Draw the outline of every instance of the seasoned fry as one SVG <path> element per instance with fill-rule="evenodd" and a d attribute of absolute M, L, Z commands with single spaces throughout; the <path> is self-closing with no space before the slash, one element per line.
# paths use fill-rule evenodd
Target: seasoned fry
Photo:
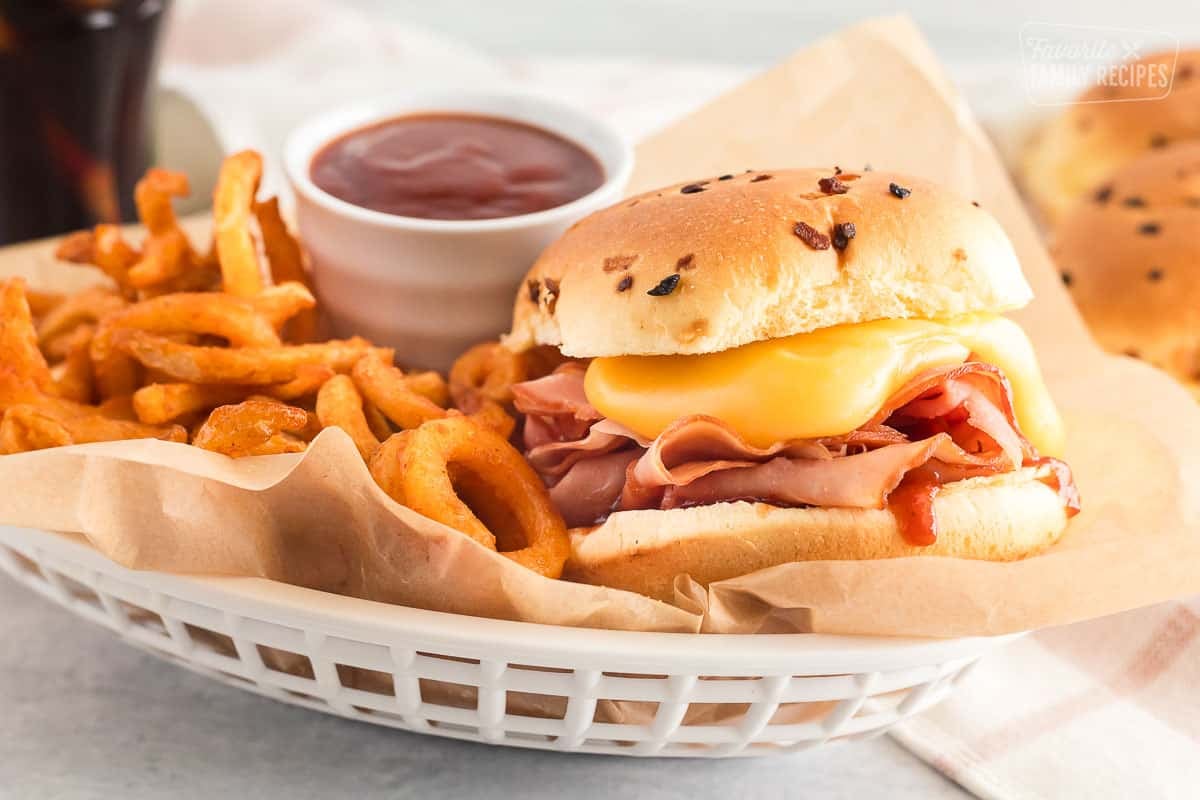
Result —
<path fill-rule="evenodd" d="M 290 319 L 307 310 L 315 308 L 316 300 L 308 289 L 300 283 L 288 282 L 264 289 L 260 294 L 250 298 L 256 309 L 271 322 L 277 330 L 281 329 Z"/>
<path fill-rule="evenodd" d="M 177 421 L 192 414 L 209 411 L 218 406 L 238 403 L 255 395 L 278 401 L 292 401 L 316 394 L 323 384 L 336 374 L 334 370 L 322 364 L 297 367 L 297 377 L 286 383 L 271 385 L 206 384 L 163 382 L 150 384 L 139 389 L 132 395 L 132 407 L 136 413 L 136 418 L 147 424 L 160 424 Z"/>
<path fill-rule="evenodd" d="M 496 342 L 485 342 L 473 346 L 455 361 L 449 372 L 449 390 L 456 406 L 468 413 L 476 411 L 481 403 L 480 398 L 486 398 L 502 405 L 509 405 L 513 401 L 511 386 L 526 379 L 527 369 L 523 357 L 509 350 Z"/>
<path fill-rule="evenodd" d="M 192 445 L 237 458 L 247 456 L 302 452 L 306 445 L 304 441 L 295 435 L 305 430 L 308 424 L 308 412 L 271 400 L 255 399 L 216 408 L 196 432 Z"/>
<path fill-rule="evenodd" d="M 111 419 L 131 421 L 139 421 L 133 407 L 132 396 L 125 394 L 110 397 L 100 403 L 96 408 L 98 413 Z"/>
<path fill-rule="evenodd" d="M 429 420 L 446 416 L 446 411 L 425 397 L 415 392 L 409 387 L 401 370 L 388 363 L 380 352 L 372 350 L 354 365 L 351 375 L 359 391 L 389 419 L 401 429 L 414 428 Z"/>
<path fill-rule="evenodd" d="M 227 340 L 234 347 L 268 347 L 281 345 L 281 341 L 271 322 L 257 311 L 254 305 L 244 299 L 216 293 L 176 293 L 158 297 L 131 305 L 106 320 L 99 333 L 109 336 L 117 329 L 135 329 L 163 335 L 180 333 L 216 336 Z M 103 359 L 107 352 L 97 352 L 97 360 Z M 110 348 L 111 342 L 106 338 L 102 345 Z"/>
<path fill-rule="evenodd" d="M 281 343 L 274 327 L 245 300 L 215 293 L 179 293 L 158 297 L 135 304 L 105 319 L 92 342 L 91 355 L 102 394 L 109 397 L 113 394 L 130 393 L 136 388 L 136 365 L 129 355 L 115 348 L 114 340 L 119 330 L 134 329 L 165 335 L 180 334 L 203 334 L 221 337 L 238 346 L 268 347 Z"/>
<path fill-rule="evenodd" d="M 364 460 L 369 461 L 380 444 L 365 416 L 363 409 L 363 399 L 356 388 L 352 379 L 345 375 L 337 375 L 322 386 L 317 396 L 316 413 L 322 427 L 339 427 L 351 437 Z"/>
<path fill-rule="evenodd" d="M 257 249 L 250 227 L 250 218 L 262 171 L 262 158 L 257 152 L 246 150 L 227 157 L 221 166 L 213 203 L 214 237 L 223 279 L 224 291 L 235 296 L 250 297 L 259 294 L 265 286 L 263 272 L 258 260 Z"/>
<path fill-rule="evenodd" d="M 172 203 L 172 197 L 185 197 L 190 193 L 189 182 L 185 174 L 160 168 L 150 168 L 135 186 L 134 198 L 139 217 L 151 235 L 157 236 L 173 232 L 180 231 Z"/>
<path fill-rule="evenodd" d="M 559 578 L 570 548 L 564 522 L 552 504 L 547 489 L 520 452 L 498 434 L 459 415 L 424 423 L 397 446 L 383 446 L 372 463 L 372 473 L 387 493 L 415 511 L 466 534 L 489 549 L 498 550 L 497 543 L 512 548 L 502 554 L 547 577 Z"/>
<path fill-rule="evenodd" d="M 496 432 L 506 439 L 512 436 L 515 429 L 516 422 L 514 418 L 506 412 L 502 406 L 494 401 L 484 398 L 476 411 L 468 415 L 468 418 Z"/>
<path fill-rule="evenodd" d="M 32 406 L 15 406 L 4 413 L 0 423 L 0 454 L 12 454 L 69 445 L 73 443 L 70 434 L 62 424 Z"/>
<path fill-rule="evenodd" d="M 371 347 L 364 339 L 332 340 L 318 344 L 228 349 L 219 347 L 180 344 L 139 330 L 117 329 L 114 333 L 114 344 L 129 353 L 146 367 L 156 369 L 178 380 L 200 383 L 266 384 L 283 383 L 296 379 L 301 366 L 322 363 L 339 372 L 348 371 Z"/>
<path fill-rule="evenodd" d="M 89 352 L 94 330 L 93 326 L 81 325 L 70 335 L 64 362 L 55 380 L 56 391 L 59 396 L 82 404 L 90 403 L 93 398 L 94 389 L 92 365 Z"/>
<path fill-rule="evenodd" d="M 128 299 L 133 299 L 134 291 L 128 280 L 128 269 L 139 260 L 139 254 L 124 241 L 119 227 L 111 224 L 100 224 L 90 231 L 85 230 L 72 233 L 60 243 L 55 252 L 55 257 L 70 262 L 96 266 L 116 283 L 122 294 Z"/>
<path fill-rule="evenodd" d="M 92 231 L 82 230 L 67 235 L 58 245 L 54 253 L 55 258 L 65 261 L 81 264 L 92 264 L 95 260 L 95 243 Z"/>
<path fill-rule="evenodd" d="M 0 363 L 14 371 L 17 376 L 27 379 L 43 390 L 52 391 L 53 382 L 45 359 L 38 347 L 38 340 L 29 306 L 25 296 L 25 281 L 21 278 L 11 278 L 0 285 Z"/>
<path fill-rule="evenodd" d="M 320 389 L 322 385 L 336 374 L 332 368 L 324 364 L 305 364 L 297 368 L 295 378 L 290 381 L 260 390 L 264 393 L 279 400 L 287 401 L 294 400 L 314 394 Z"/>
<path fill-rule="evenodd" d="M 73 444 L 133 439 L 154 438 L 177 442 L 187 442 L 187 432 L 180 426 L 155 427 L 105 417 L 98 413 L 68 413 L 34 405 L 18 405 L 7 409 L 0 427 L 0 441 L 7 453 Z"/>
<path fill-rule="evenodd" d="M 42 319 L 38 328 L 38 339 L 40 344 L 47 347 L 58 337 L 71 334 L 76 327 L 82 325 L 95 325 L 110 315 L 125 307 L 126 303 L 122 297 L 110 289 L 102 287 L 96 287 L 71 296 L 57 306 Z"/>
<path fill-rule="evenodd" d="M 439 373 L 432 371 L 405 374 L 405 382 L 411 390 L 425 397 L 438 406 L 445 408 L 450 403 L 450 396 L 446 380 Z"/>
<path fill-rule="evenodd" d="M 369 427 L 376 439 L 381 442 L 386 440 L 393 435 L 394 432 L 389 421 L 383 413 L 373 404 L 364 398 L 363 405 L 363 413 Z"/>
<path fill-rule="evenodd" d="M 279 212 L 278 198 L 273 197 L 265 201 L 255 203 L 254 208 L 263 241 L 263 247 L 270 269 L 273 282 L 277 285 L 292 282 L 312 288 L 303 264 L 303 255 L 299 244 L 289 231 Z M 298 312 L 287 325 L 288 340 L 299 342 L 313 341 L 316 335 L 317 315 L 313 307 Z"/>
<path fill-rule="evenodd" d="M 93 246 L 94 250 L 93 263 L 114 281 L 127 299 L 134 299 L 136 292 L 129 280 L 128 270 L 140 259 L 139 253 L 125 241 L 118 225 L 102 224 L 95 227 L 93 237 Z"/>
<path fill-rule="evenodd" d="M 188 383 L 156 383 L 142 387 L 132 394 L 132 406 L 138 420 L 147 424 L 161 424 L 173 422 L 194 413 L 208 411 L 219 406 L 238 403 L 249 394 L 243 386 L 203 385 Z"/>
<path fill-rule="evenodd" d="M 58 292 L 31 289 L 27 287 L 26 296 L 33 318 L 43 317 L 63 302 L 66 298 L 65 294 Z"/>
<path fill-rule="evenodd" d="M 400 504 L 405 505 L 403 481 L 401 479 L 404 466 L 403 456 L 406 448 L 412 437 L 413 430 L 406 430 L 392 435 L 384 440 L 368 463 L 369 470 L 376 483 L 390 496 Z"/>
<path fill-rule="evenodd" d="M 169 231 L 164 233 L 148 237 L 144 243 L 141 258 L 128 269 L 128 281 L 134 288 L 144 290 L 170 282 L 182 276 L 191 266 L 190 247 L 182 231 Z"/>

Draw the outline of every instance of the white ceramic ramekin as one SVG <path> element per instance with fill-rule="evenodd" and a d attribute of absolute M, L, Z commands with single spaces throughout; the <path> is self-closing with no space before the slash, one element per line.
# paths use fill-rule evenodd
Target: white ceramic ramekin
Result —
<path fill-rule="evenodd" d="M 295 192 L 299 231 L 311 259 L 317 293 L 337 335 L 361 334 L 378 344 L 394 347 L 401 366 L 444 369 L 467 347 L 508 330 L 515 292 L 522 278 L 541 250 L 581 217 L 620 200 L 634 165 L 632 148 L 610 124 L 574 108 L 538 96 L 457 91 L 415 91 L 322 114 L 294 131 L 285 145 L 285 168 Z M 431 112 L 474 113 L 511 119 L 545 128 L 585 147 L 599 160 L 605 172 L 604 184 L 586 196 L 562 206 L 530 214 L 481 221 L 431 220 L 396 216 L 355 206 L 320 190 L 309 177 L 313 154 L 330 140 L 371 123 L 406 114 Z"/>

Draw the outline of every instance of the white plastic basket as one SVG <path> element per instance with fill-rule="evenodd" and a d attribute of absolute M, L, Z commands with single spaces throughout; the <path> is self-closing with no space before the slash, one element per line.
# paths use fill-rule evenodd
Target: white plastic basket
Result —
<path fill-rule="evenodd" d="M 933 640 L 807 635 L 728 636 L 616 632 L 546 626 L 444 614 L 341 597 L 258 579 L 198 578 L 126 570 L 70 536 L 0 526 L 0 566 L 19 581 L 82 616 L 107 627 L 132 644 L 220 681 L 290 703 L 366 722 L 461 739 L 561 751 L 648 756 L 710 756 L 757 755 L 810 748 L 832 740 L 870 737 L 942 700 L 980 655 L 1014 637 Z"/>

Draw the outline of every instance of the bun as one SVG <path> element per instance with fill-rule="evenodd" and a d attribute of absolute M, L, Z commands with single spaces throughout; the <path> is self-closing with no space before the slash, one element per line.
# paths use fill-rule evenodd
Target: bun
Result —
<path fill-rule="evenodd" d="M 1009 240 L 990 214 L 930 181 L 884 172 L 838 175 L 848 189 L 844 194 L 826 194 L 817 181 L 835 176 L 832 168 L 743 173 L 672 186 L 633 197 L 581 220 L 540 256 L 515 299 L 513 329 L 505 344 L 516 351 L 551 344 L 572 357 L 715 352 L 753 342 L 843 324 L 887 318 L 939 318 L 974 312 L 999 312 L 1023 306 L 1032 296 Z M 835 224 L 854 223 L 856 233 L 845 248 L 816 249 L 794 232 L 799 221 L 823 236 L 832 236 Z M 647 294 L 665 280 L 678 282 L 660 297 Z M 888 188 L 892 183 L 910 191 L 901 199 Z"/>
<path fill-rule="evenodd" d="M 929 547 L 915 547 L 902 540 L 894 515 L 888 510 L 831 508 L 781 508 L 744 502 L 726 503 L 667 511 L 649 510 L 617 512 L 596 529 L 572 531 L 572 553 L 563 576 L 569 579 L 634 591 L 662 600 L 672 600 L 675 575 L 687 574 L 703 585 L 784 563 L 811 560 L 870 559 L 909 556 L 944 556 L 1001 561 L 1016 560 L 1036 553 L 1057 542 L 1068 522 L 1057 492 L 1038 480 L 1036 467 L 1018 471 L 946 484 L 935 500 L 939 540 Z"/>
<path fill-rule="evenodd" d="M 1051 249 L 1071 294 L 1100 344 L 1110 351 L 1141 358 L 1193 385 L 1200 373 L 1200 281 L 1196 281 L 1196 268 L 1200 261 L 1200 141 L 1175 145 L 1142 157 L 1116 172 L 1095 196 L 1076 206 L 1057 229 Z"/>
<path fill-rule="evenodd" d="M 1153 54 L 1130 64 L 1175 68 L 1169 95 L 1157 100 L 1142 100 L 1153 93 L 1146 85 L 1118 86 L 1096 86 L 1088 90 L 1037 134 L 1029 144 L 1020 164 L 1021 184 L 1049 225 L 1055 226 L 1076 200 L 1095 190 L 1118 168 L 1150 150 L 1200 137 L 1200 51 L 1183 51 L 1177 55 L 1173 52 Z"/>

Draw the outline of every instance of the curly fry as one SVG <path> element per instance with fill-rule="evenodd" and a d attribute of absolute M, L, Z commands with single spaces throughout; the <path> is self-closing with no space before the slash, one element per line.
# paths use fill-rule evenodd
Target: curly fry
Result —
<path fill-rule="evenodd" d="M 465 411 L 472 412 L 477 410 L 482 397 L 503 405 L 511 404 L 513 397 L 511 389 L 512 385 L 526 380 L 527 370 L 524 357 L 509 350 L 497 342 L 485 342 L 473 346 L 455 361 L 449 372 L 449 390 L 456 406 Z"/>
<path fill-rule="evenodd" d="M 129 279 L 128 271 L 140 258 L 140 254 L 125 241 L 118 226 L 109 224 L 96 225 L 94 232 L 94 252 L 93 263 L 114 281 L 127 299 L 133 299 L 136 292 Z"/>
<path fill-rule="evenodd" d="M 352 379 L 345 375 L 337 375 L 322 386 L 317 396 L 316 405 L 316 414 L 322 427 L 339 427 L 349 435 L 365 461 L 369 461 L 380 444 L 366 418 L 363 408 L 363 399 L 356 388 Z"/>
<path fill-rule="evenodd" d="M 450 397 L 446 380 L 436 371 L 422 371 L 424 372 L 408 373 L 404 376 L 406 385 L 414 392 L 428 399 L 435 404 L 444 408 L 450 403 Z"/>
<path fill-rule="evenodd" d="M 93 326 L 81 325 L 69 337 L 69 341 L 60 373 L 56 377 L 55 383 L 58 396 L 81 403 L 86 404 L 91 402 L 94 390 L 92 364 L 89 352 L 91 340 L 95 330 Z"/>
<path fill-rule="evenodd" d="M 135 361 L 115 347 L 114 340 L 119 330 L 134 329 L 161 334 L 189 333 L 218 336 L 237 346 L 276 346 L 281 342 L 272 325 L 245 300 L 215 293 L 177 293 L 142 301 L 104 319 L 93 340 L 91 350 L 98 386 L 103 397 L 132 393 L 137 387 L 137 366 Z"/>
<path fill-rule="evenodd" d="M 290 381 L 260 390 L 265 394 L 279 400 L 294 400 L 314 394 L 331 378 L 336 374 L 332 368 L 324 364 L 306 364 L 297 368 L 295 378 Z"/>
<path fill-rule="evenodd" d="M 249 395 L 244 386 L 204 385 L 188 383 L 155 383 L 142 387 L 132 394 L 132 406 L 138 420 L 146 424 L 162 424 L 177 421 L 192 414 L 239 402 Z"/>
<path fill-rule="evenodd" d="M 277 330 L 282 329 L 286 323 L 296 315 L 315 308 L 316 300 L 306 286 L 295 282 L 287 282 L 264 289 L 261 293 L 249 299 L 258 311 L 270 321 Z"/>
<path fill-rule="evenodd" d="M 129 282 L 134 288 L 144 290 L 167 283 L 182 276 L 190 266 L 190 246 L 182 231 L 174 230 L 148 237 L 143 244 L 141 259 L 129 268 L 127 275 Z"/>
<path fill-rule="evenodd" d="M 95 260 L 95 245 L 93 232 L 88 230 L 79 230 L 71 233 L 61 240 L 55 250 L 54 257 L 61 260 L 79 264 L 92 264 Z"/>
<path fill-rule="evenodd" d="M 294 435 L 305 430 L 308 424 L 308 415 L 304 410 L 269 400 L 248 400 L 238 404 L 221 406 L 215 409 L 197 431 L 193 440 L 193 445 L 235 458 L 250 456 L 302 452 L 306 442 Z"/>
<path fill-rule="evenodd" d="M 38 337 L 34 327 L 31 312 L 25 296 L 26 282 L 21 278 L 11 278 L 0 285 L 0 363 L 9 367 L 20 377 L 28 380 L 45 391 L 53 391 L 53 381 L 46 361 L 38 346 Z"/>
<path fill-rule="evenodd" d="M 72 295 L 56 307 L 42 319 L 38 328 L 38 339 L 40 344 L 48 347 L 51 342 L 58 337 L 70 334 L 79 325 L 94 325 L 126 306 L 125 300 L 118 294 L 107 288 L 97 287 Z"/>
<path fill-rule="evenodd" d="M 187 431 L 180 426 L 157 427 L 112 419 L 95 412 L 80 414 L 64 413 L 33 405 L 18 405 L 7 409 L 0 424 L 0 441 L 7 453 L 67 445 L 120 440 L 153 438 L 183 443 L 187 441 Z"/>
<path fill-rule="evenodd" d="M 408 385 L 402 371 L 384 360 L 384 355 L 373 349 L 356 363 L 351 372 L 354 382 L 361 393 L 389 419 L 402 429 L 414 428 L 429 420 L 443 418 L 447 412 L 425 397 L 413 391 Z"/>
<path fill-rule="evenodd" d="M 384 414 L 373 404 L 368 401 L 364 398 L 363 405 L 363 413 L 369 427 L 376 439 L 381 442 L 392 436 L 394 432 L 390 422 Z"/>
<path fill-rule="evenodd" d="M 547 577 L 559 578 L 570 548 L 564 522 L 552 503 L 547 490 L 523 456 L 500 435 L 461 416 L 430 421 L 411 431 L 399 446 L 390 446 L 390 441 L 380 448 L 371 464 L 372 473 L 389 495 L 421 514 L 461 532 L 489 549 L 510 548 L 503 555 Z"/>
<path fill-rule="evenodd" d="M 385 439 L 368 462 L 368 468 L 375 482 L 390 496 L 400 504 L 405 505 L 404 488 L 401 478 L 404 465 L 403 460 L 404 452 L 412 438 L 413 430 L 406 430 L 394 434 Z"/>
<path fill-rule="evenodd" d="M 26 299 L 30 307 L 32 316 L 36 318 L 43 317 L 63 302 L 67 297 L 64 293 L 26 288 Z"/>
<path fill-rule="evenodd" d="M 265 201 L 255 203 L 254 208 L 263 240 L 263 247 L 270 269 L 273 282 L 277 285 L 287 282 L 297 283 L 311 289 L 311 285 L 303 264 L 303 255 L 299 244 L 289 231 L 279 211 L 278 198 L 273 197 Z M 317 319 L 315 308 L 301 310 L 288 324 L 287 329 L 289 340 L 300 342 L 312 341 L 316 337 Z"/>
<path fill-rule="evenodd" d="M 324 364 L 339 372 L 348 371 L 371 347 L 364 339 L 332 340 L 318 344 L 231 348 L 178 344 L 164 337 L 152 335 L 140 330 L 118 329 L 114 334 L 114 345 L 129 353 L 146 367 L 159 370 L 177 380 L 199 383 L 270 384 L 287 382 L 297 378 L 299 367 L 312 364 Z"/>
<path fill-rule="evenodd" d="M 238 296 L 250 297 L 260 293 L 265 285 L 254 239 L 250 227 L 250 216 L 262 173 L 262 158 L 257 152 L 246 150 L 227 157 L 222 164 L 214 194 L 213 210 L 214 220 L 214 237 L 223 279 L 224 292 Z"/>
<path fill-rule="evenodd" d="M 70 262 L 95 266 L 111 278 L 126 297 L 132 299 L 134 291 L 128 280 L 128 271 L 140 258 L 139 254 L 124 241 L 119 227 L 112 224 L 100 224 L 90 231 L 76 231 L 61 241 L 55 252 L 55 257 Z"/>
<path fill-rule="evenodd" d="M 135 422 L 139 421 L 133 407 L 132 396 L 128 394 L 111 396 L 101 402 L 96 408 L 98 413 L 111 419 Z"/>
<path fill-rule="evenodd" d="M 152 236 L 157 236 L 180 230 L 172 203 L 172 197 L 186 197 L 190 192 L 188 177 L 182 173 L 154 167 L 148 170 L 135 186 L 134 198 L 140 220 Z"/>
<path fill-rule="evenodd" d="M 496 432 L 506 439 L 510 438 L 515 430 L 516 420 L 497 403 L 488 399 L 483 399 L 476 411 L 467 415 L 467 418 Z"/>

